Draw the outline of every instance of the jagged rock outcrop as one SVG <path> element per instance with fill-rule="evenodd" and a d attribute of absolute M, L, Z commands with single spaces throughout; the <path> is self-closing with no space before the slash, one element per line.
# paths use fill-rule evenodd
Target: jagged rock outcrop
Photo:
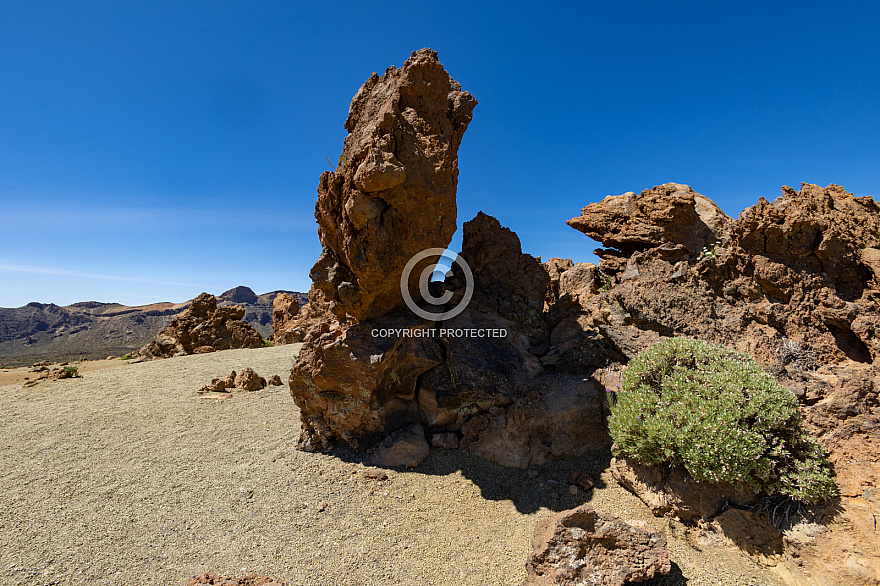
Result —
<path fill-rule="evenodd" d="M 148 344 L 139 350 L 137 354 L 150 358 L 162 358 L 193 354 L 197 348 L 208 347 L 218 350 L 237 348 L 258 348 L 263 346 L 263 339 L 253 327 L 241 320 L 245 313 L 244 308 L 239 306 L 224 307 L 218 308 L 216 299 L 212 294 L 202 293 L 192 301 L 190 307 L 178 316 Z"/>
<path fill-rule="evenodd" d="M 577 316 L 588 326 L 600 328 L 627 356 L 641 349 L 657 337 L 649 334 L 643 343 L 631 339 L 647 331 L 661 336 L 686 335 L 735 347 L 766 364 L 776 361 L 786 339 L 806 343 L 819 362 L 854 361 L 871 364 L 877 355 L 876 331 L 880 302 L 871 262 L 871 251 L 880 245 L 880 208 L 869 198 L 855 198 L 836 185 L 825 189 L 805 184 L 800 192 L 785 188 L 784 195 L 771 204 L 765 200 L 744 211 L 733 225 L 717 217 L 712 206 L 704 205 L 711 213 L 698 214 L 697 203 L 702 197 L 683 186 L 668 195 L 674 204 L 667 205 L 657 192 L 669 191 L 669 184 L 643 192 L 643 198 L 625 193 L 625 204 L 608 204 L 612 197 L 586 207 L 581 216 L 569 222 L 616 250 L 601 251 L 601 276 L 605 291 L 567 308 L 568 316 Z M 663 230 L 649 230 L 646 218 L 659 218 Z M 632 229 L 623 220 L 625 209 L 633 211 Z M 722 243 L 701 252 L 702 243 L 714 239 Z M 609 221 L 604 231 L 601 219 Z"/>
<path fill-rule="evenodd" d="M 711 200 L 697 193 L 687 185 L 668 183 L 637 194 L 630 192 L 617 196 L 608 196 L 600 202 L 591 204 L 583 208 L 581 215 L 568 221 L 568 225 L 582 232 L 611 250 L 597 251 L 605 269 L 612 273 L 622 270 L 626 259 L 635 252 L 668 244 L 684 246 L 682 253 L 695 255 L 718 242 L 724 244 L 728 242 L 733 221 Z"/>
<path fill-rule="evenodd" d="M 302 324 L 298 323 L 296 318 L 299 313 L 300 307 L 298 300 L 294 295 L 282 292 L 277 295 L 273 301 L 273 336 L 272 340 L 275 345 L 286 344 L 301 342 L 305 336 L 305 331 Z"/>
<path fill-rule="evenodd" d="M 574 509 L 561 512 L 538 523 L 531 541 L 533 551 L 526 563 L 527 577 L 522 586 L 576 586 L 584 584 L 610 586 L 621 586 L 626 583 L 641 582 L 670 572 L 671 566 L 664 538 L 646 523 L 638 521 L 622 521 L 615 517 L 599 514 L 588 505 L 582 505 Z"/>
<path fill-rule="evenodd" d="M 545 296 L 546 304 L 553 303 L 560 295 L 559 287 L 561 274 L 574 266 L 574 262 L 570 259 L 552 258 L 542 263 L 545 270 L 550 280 L 550 284 Z"/>
<path fill-rule="evenodd" d="M 304 345 L 290 376 L 291 393 L 300 408 L 303 425 L 300 447 L 311 450 L 345 444 L 357 448 L 382 446 L 375 453 L 393 455 L 402 465 L 419 460 L 430 437 L 432 445 L 465 450 L 508 465 L 526 466 L 608 444 L 602 404 L 607 389 L 615 390 L 627 362 L 642 350 L 666 336 L 687 336 L 726 345 L 754 356 L 800 398 L 805 417 L 835 462 L 841 487 L 840 508 L 829 512 L 823 530 L 786 547 L 789 562 L 800 553 L 806 569 L 823 545 L 864 538 L 864 513 L 873 509 L 878 430 L 877 369 L 880 296 L 880 209 L 871 198 L 855 198 L 838 186 L 789 188 L 773 203 L 762 200 L 733 221 L 710 200 L 681 184 L 668 184 L 591 203 L 568 224 L 603 243 L 600 266 L 551 258 L 545 265 L 522 251 L 517 236 L 485 213 L 464 224 L 461 259 L 471 267 L 474 288 L 457 262 L 444 282 L 425 285 L 432 296 L 447 296 L 432 312 L 448 311 L 472 293 L 468 307 L 443 321 L 408 310 L 399 286 L 403 268 L 413 255 L 427 248 L 446 248 L 455 227 L 456 151 L 476 101 L 451 80 L 430 50 L 415 52 L 402 68 L 371 77 L 354 98 L 346 127 L 349 132 L 337 170 L 322 175 L 316 212 L 323 253 L 313 269 L 309 303 L 293 321 L 304 335 Z M 713 518 L 726 500 L 749 502 L 753 495 L 715 494 L 670 471 L 644 470 L 619 458 L 613 468 L 621 482 L 655 503 L 655 511 L 694 520 Z M 849 546 L 853 567 L 875 572 L 870 548 Z M 414 299 L 420 299 L 418 277 L 425 262 L 405 286 Z"/>
<path fill-rule="evenodd" d="M 389 67 L 381 77 L 374 73 L 353 97 L 345 127 L 348 133 L 337 169 L 321 174 L 315 213 L 323 252 L 310 273 L 315 288 L 320 289 L 336 318 L 362 321 L 386 315 L 404 306 L 400 293 L 400 274 L 411 257 L 426 248 L 447 246 L 456 228 L 457 151 L 477 101 L 442 68 L 435 51 L 424 49 L 414 52 L 401 68 Z"/>
<path fill-rule="evenodd" d="M 540 311 L 550 279 L 536 259 L 522 253 L 517 236 L 483 213 L 465 226 L 462 257 L 474 268 L 475 291 L 470 305 L 457 315 L 442 322 L 429 322 L 406 310 L 346 327 L 339 322 L 326 323 L 311 332 L 291 373 L 291 389 L 301 410 L 304 426 L 300 446 L 309 450 L 329 447 L 341 442 L 355 447 L 373 443 L 395 430 L 416 425 L 428 436 L 440 435 L 440 444 L 465 450 L 506 465 L 524 467 L 606 446 L 609 442 L 603 414 L 604 387 L 589 377 L 547 372 L 532 351 L 530 339 L 548 336 Z M 452 293 L 446 309 L 461 301 L 465 280 L 454 267 L 452 277 L 438 287 Z M 602 350 L 593 348 L 598 365 Z"/>
<path fill-rule="evenodd" d="M 552 279 L 538 260 L 522 251 L 517 235 L 483 212 L 464 225 L 461 259 L 471 268 L 473 287 L 457 261 L 445 282 L 426 285 L 433 296 L 446 298 L 432 313 L 448 311 L 469 297 L 469 306 L 442 321 L 419 316 L 405 306 L 400 281 L 405 263 L 425 248 L 446 248 L 455 226 L 455 154 L 475 101 L 450 80 L 431 51 L 418 51 L 400 70 L 390 69 L 385 76 L 371 78 L 354 99 L 347 127 L 350 132 L 339 169 L 322 176 L 316 215 L 324 251 L 311 274 L 314 282 L 306 309 L 296 321 L 306 333 L 304 344 L 290 377 L 291 392 L 300 409 L 303 425 L 300 448 L 323 449 L 342 443 L 358 448 L 373 445 L 400 430 L 422 435 L 508 465 L 524 466 L 609 445 L 603 414 L 604 389 L 597 380 L 560 373 L 546 373 L 536 353 L 548 344 L 551 332 L 541 315 Z M 418 276 L 431 265 L 426 261 L 411 271 L 408 289 L 412 299 L 421 299 Z M 390 441 L 378 453 L 391 454 L 400 441 Z M 381 206 L 381 216 L 364 216 L 371 206 Z M 427 442 L 407 441 L 407 445 L 427 446 Z"/>
<path fill-rule="evenodd" d="M 560 275 L 559 297 L 547 312 L 561 323 L 576 321 L 586 331 L 595 330 L 627 360 L 656 340 L 666 336 L 683 335 L 726 345 L 751 354 L 799 398 L 806 423 L 829 452 L 840 491 L 840 500 L 817 512 L 814 527 L 785 534 L 783 563 L 798 577 L 805 571 L 818 584 L 873 583 L 880 572 L 866 521 L 877 506 L 872 492 L 880 473 L 877 454 L 880 446 L 880 370 L 877 366 L 880 295 L 877 261 L 880 248 L 880 207 L 871 197 L 855 197 L 839 186 L 802 185 L 799 191 L 784 186 L 783 195 L 772 202 L 762 199 L 732 222 L 718 216 L 714 206 L 704 204 L 688 187 L 667 184 L 636 196 L 631 193 L 588 206 L 570 224 L 610 248 L 599 252 L 601 288 L 594 289 L 595 276 L 580 280 L 593 294 L 576 295 L 576 304 L 562 292 L 568 270 Z M 618 459 L 612 469 L 617 480 L 637 494 L 658 514 L 711 518 L 725 492 L 695 490 L 686 477 Z M 823 551 L 847 551 L 846 560 L 832 562 Z M 560 356 L 557 365 L 570 365 L 572 350 Z M 833 562 L 833 572 L 823 569 Z"/>
<path fill-rule="evenodd" d="M 477 101 L 450 77 L 429 48 L 414 52 L 401 69 L 390 67 L 383 76 L 372 75 L 353 98 L 345 128 L 349 131 L 337 169 L 321 175 L 315 212 L 323 252 L 310 273 L 313 282 L 308 304 L 297 322 L 306 331 L 304 345 L 290 375 L 291 393 L 300 408 L 303 428 L 299 444 L 304 450 L 323 449 L 341 442 L 357 447 L 363 442 L 377 442 L 387 434 L 419 421 L 415 392 L 419 376 L 442 361 L 441 348 L 432 336 L 434 324 L 405 311 L 400 282 L 404 267 L 412 256 L 428 247 L 446 247 L 456 227 L 457 151 Z M 413 335 L 374 335 L 389 330 Z"/>
<path fill-rule="evenodd" d="M 468 307 L 484 312 L 495 313 L 517 324 L 518 330 L 527 337 L 526 347 L 545 343 L 549 334 L 542 317 L 546 293 L 551 284 L 551 277 L 538 259 L 522 252 L 519 238 L 512 230 L 501 226 L 500 221 L 480 211 L 477 216 L 463 225 L 462 250 L 461 255 L 470 267 L 474 275 L 475 289 Z M 454 265 L 453 271 L 457 272 L 458 266 Z"/>

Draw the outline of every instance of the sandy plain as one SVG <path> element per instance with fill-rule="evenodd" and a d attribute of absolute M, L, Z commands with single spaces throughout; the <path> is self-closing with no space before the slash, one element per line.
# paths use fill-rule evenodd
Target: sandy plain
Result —
<path fill-rule="evenodd" d="M 607 470 L 607 451 L 548 464 L 533 471 L 505 468 L 472 455 L 436 448 L 415 471 L 388 470 L 385 482 L 364 477 L 363 455 L 342 449 L 328 455 L 296 451 L 300 416 L 286 386 L 215 396 L 197 395 L 196 390 L 211 379 L 251 365 L 264 378 L 278 373 L 285 382 L 299 345 L 249 350 L 236 350 L 139 363 L 116 360 L 82 369 L 83 378 L 41 382 L 30 389 L 8 376 L 0 388 L 0 584 L 54 585 L 183 584 L 187 578 L 209 571 L 234 576 L 255 572 L 286 581 L 287 585 L 520 585 L 535 523 L 551 514 L 587 502 L 601 512 L 649 522 L 667 537 L 673 572 L 643 585 L 777 585 L 774 575 L 733 548 L 701 545 L 693 531 L 652 515 L 637 498 L 618 486 Z M 597 481 L 594 489 L 571 496 L 566 481 L 573 469 L 590 473 Z"/>

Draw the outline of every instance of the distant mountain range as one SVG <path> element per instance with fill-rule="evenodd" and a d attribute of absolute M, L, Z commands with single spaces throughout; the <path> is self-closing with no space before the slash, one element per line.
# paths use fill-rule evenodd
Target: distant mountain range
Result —
<path fill-rule="evenodd" d="M 19 308 L 0 308 L 0 366 L 22 366 L 45 360 L 101 359 L 111 355 L 120 356 L 138 349 L 148 342 L 176 316 L 188 307 L 190 303 L 159 303 L 136 307 L 90 301 L 63 306 L 33 302 Z M 248 287 L 238 286 L 217 296 L 219 306 L 238 304 L 246 307 L 245 319 L 265 338 L 272 335 L 272 310 L 274 298 L 284 290 L 257 295 Z M 302 307 L 307 301 L 307 294 L 287 291 L 296 296 Z"/>

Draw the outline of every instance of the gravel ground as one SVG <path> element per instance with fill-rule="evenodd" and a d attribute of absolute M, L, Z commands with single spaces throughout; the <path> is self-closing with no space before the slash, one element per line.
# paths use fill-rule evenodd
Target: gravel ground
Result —
<path fill-rule="evenodd" d="M 772 575 L 732 548 L 702 548 L 680 525 L 654 518 L 636 498 L 618 486 L 607 471 L 608 453 L 596 454 L 543 466 L 534 478 L 522 470 L 508 469 L 467 454 L 436 449 L 416 471 L 388 471 L 388 481 L 365 479 L 360 455 L 342 450 L 330 455 L 295 451 L 300 417 L 285 385 L 254 392 L 237 391 L 221 399 L 196 395 L 197 388 L 215 378 L 250 365 L 263 377 L 279 374 L 285 382 L 298 345 L 250 350 L 235 350 L 93 370 L 81 378 L 42 382 L 26 390 L 19 384 L 0 387 L 0 584 L 182 584 L 189 577 L 209 571 L 237 576 L 253 572 L 269 575 L 293 585 L 520 585 L 535 523 L 555 512 L 589 501 L 598 511 L 650 522 L 668 537 L 673 573 L 645 584 L 701 586 L 777 584 Z M 571 496 L 565 479 L 576 468 L 593 474 L 597 488 Z"/>

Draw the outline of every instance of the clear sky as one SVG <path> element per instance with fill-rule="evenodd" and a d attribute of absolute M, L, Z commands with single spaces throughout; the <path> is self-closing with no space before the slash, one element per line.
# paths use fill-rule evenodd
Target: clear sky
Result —
<path fill-rule="evenodd" d="M 776 198 L 782 185 L 838 183 L 857 195 L 880 195 L 880 9 L 875 2 L 497 2 L 447 2 L 123 1 L 12 1 L 0 2 L 0 307 L 16 307 L 33 300 L 61 304 L 90 300 L 130 304 L 188 300 L 204 290 L 216 294 L 242 283 L 261 293 L 277 289 L 308 290 L 308 271 L 320 252 L 313 215 L 318 177 L 340 155 L 349 100 L 372 72 L 403 63 L 413 50 L 431 46 L 449 72 L 480 101 L 459 153 L 459 226 L 482 209 L 518 233 L 526 253 L 588 261 L 596 244 L 563 223 L 606 195 L 641 190 L 669 181 L 689 184 L 734 216 L 761 197 Z"/>

